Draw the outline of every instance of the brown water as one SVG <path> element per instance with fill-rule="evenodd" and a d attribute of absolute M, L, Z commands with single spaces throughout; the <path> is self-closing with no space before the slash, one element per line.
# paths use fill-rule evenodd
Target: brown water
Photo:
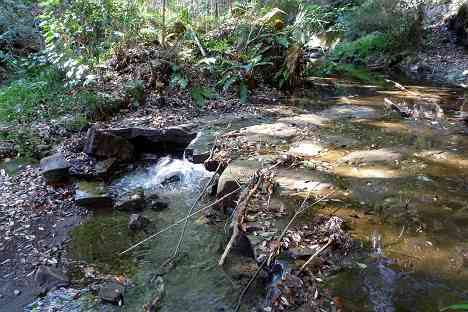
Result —
<path fill-rule="evenodd" d="M 394 90 L 390 91 L 376 89 L 374 94 L 363 96 L 348 94 L 322 101 L 315 110 L 314 101 L 302 101 L 302 106 L 324 116 L 324 112 L 335 107 L 360 108 L 371 108 L 377 113 L 373 116 L 360 116 L 356 114 L 345 118 L 333 118 L 319 129 L 319 135 L 325 139 L 331 135 L 353 140 L 351 145 L 344 146 L 332 146 L 311 161 L 317 164 L 326 164 L 324 172 L 335 184 L 339 191 L 339 201 L 325 206 L 319 213 L 338 214 L 346 220 L 353 238 L 363 245 L 351 258 L 345 270 L 332 278 L 327 285 L 346 311 L 437 311 L 450 304 L 468 302 L 468 132 L 461 119 L 459 110 L 462 102 L 463 91 L 457 89 L 416 86 L 409 86 L 407 91 Z M 404 118 L 383 108 L 385 98 L 411 110 L 417 106 L 419 113 L 411 118 Z M 380 237 L 378 255 L 371 246 L 376 237 Z"/>

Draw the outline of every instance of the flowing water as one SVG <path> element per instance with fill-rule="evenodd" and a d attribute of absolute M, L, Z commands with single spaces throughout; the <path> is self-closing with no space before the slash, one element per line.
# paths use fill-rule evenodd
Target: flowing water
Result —
<path fill-rule="evenodd" d="M 343 269 L 324 284 L 343 306 L 343 311 L 376 312 L 421 311 L 437 311 L 448 305 L 468 301 L 468 135 L 460 118 L 461 90 L 440 87 L 410 86 L 407 91 L 391 90 L 353 84 L 334 88 L 332 95 L 295 99 L 288 102 L 305 114 L 319 114 L 327 123 L 320 126 L 316 134 L 325 142 L 332 139 L 346 144 L 329 144 L 320 155 L 310 160 L 316 163 L 313 168 L 337 188 L 337 198 L 316 212 L 341 216 L 346 222 L 352 236 L 360 245 L 350 256 Z M 231 276 L 216 265 L 224 244 L 225 233 L 222 227 L 209 225 L 202 215 L 189 223 L 178 261 L 172 268 L 160 267 L 173 253 L 181 232 L 181 226 L 165 233 L 123 258 L 117 255 L 133 243 L 183 218 L 203 186 L 212 176 L 200 166 L 183 159 L 164 157 L 155 164 L 138 168 L 111 183 L 110 188 L 116 196 L 143 188 L 146 194 L 157 194 L 170 208 L 161 211 L 145 210 L 143 214 L 152 221 L 146 232 L 135 234 L 127 229 L 128 214 L 114 212 L 110 215 L 97 216 L 77 229 L 72 240 L 72 254 L 109 272 L 130 275 L 134 285 L 126 292 L 123 311 L 142 311 L 142 305 L 151 301 L 157 292 L 162 277 L 165 287 L 160 311 L 230 311 L 241 289 Z M 384 108 L 386 97 L 411 113 L 411 118 L 396 116 Z M 218 127 L 202 140 L 209 142 L 225 128 L 231 127 L 218 122 Z M 258 291 L 250 301 L 261 300 Z"/>

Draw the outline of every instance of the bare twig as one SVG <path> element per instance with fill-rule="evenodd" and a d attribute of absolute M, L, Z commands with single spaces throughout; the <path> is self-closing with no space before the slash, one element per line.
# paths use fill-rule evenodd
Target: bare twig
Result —
<path fill-rule="evenodd" d="M 300 272 L 302 272 L 305 268 L 306 266 L 310 264 L 310 262 L 322 252 L 332 243 L 333 239 L 329 239 L 325 245 L 323 246 L 310 257 L 301 267 L 299 271 Z"/>
<path fill-rule="evenodd" d="M 239 188 L 238 188 L 233 191 L 223 196 L 212 203 L 195 211 L 187 217 L 179 220 L 171 225 L 150 236 L 139 242 L 133 245 L 118 255 L 122 255 L 132 250 L 146 242 L 152 239 L 157 237 L 163 233 L 166 232 L 172 228 L 182 223 L 187 219 L 192 217 L 203 211 L 208 209 L 214 206 L 228 197 L 231 196 L 236 193 L 241 189 Z"/>

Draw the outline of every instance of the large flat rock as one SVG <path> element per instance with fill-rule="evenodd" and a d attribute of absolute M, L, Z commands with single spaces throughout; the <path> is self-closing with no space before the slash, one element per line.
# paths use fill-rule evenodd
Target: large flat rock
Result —
<path fill-rule="evenodd" d="M 404 156 L 399 152 L 385 148 L 382 149 L 370 150 L 364 150 L 356 151 L 352 152 L 341 159 L 340 162 L 351 163 L 349 164 L 370 163 L 389 162 L 393 162 L 400 159 Z"/>
<path fill-rule="evenodd" d="M 281 122 L 274 123 L 266 123 L 248 127 L 240 130 L 241 134 L 246 136 L 248 142 L 263 142 L 278 143 L 284 141 L 289 141 L 298 135 L 298 129 L 295 127 L 289 124 Z"/>
<path fill-rule="evenodd" d="M 123 128 L 98 129 L 95 127 L 90 128 L 87 135 L 87 142 L 83 152 L 102 158 L 116 158 L 122 161 L 128 161 L 134 158 L 135 153 L 153 153 L 157 154 L 178 153 L 182 153 L 184 150 L 196 136 L 196 133 L 191 132 L 192 127 L 186 126 L 177 126 L 179 127 L 163 128 L 159 129 L 153 128 L 141 128 L 137 127 Z"/>

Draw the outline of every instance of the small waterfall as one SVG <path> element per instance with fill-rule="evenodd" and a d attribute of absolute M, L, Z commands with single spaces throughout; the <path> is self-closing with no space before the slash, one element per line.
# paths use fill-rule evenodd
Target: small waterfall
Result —
<path fill-rule="evenodd" d="M 164 192 L 194 192 L 199 190 L 211 177 L 213 173 L 209 172 L 205 169 L 203 164 L 196 164 L 192 163 L 186 159 L 175 159 L 169 156 L 161 158 L 156 164 L 135 171 L 115 181 L 111 187 L 116 193 L 124 193 L 131 192 L 142 187 L 144 191 L 149 193 Z"/>

